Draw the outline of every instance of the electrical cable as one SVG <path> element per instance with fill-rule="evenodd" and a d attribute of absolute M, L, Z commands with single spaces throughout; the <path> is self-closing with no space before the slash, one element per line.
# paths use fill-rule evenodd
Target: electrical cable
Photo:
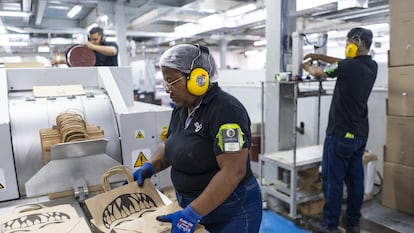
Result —
<path fill-rule="evenodd" d="M 304 40 L 307 45 L 312 45 L 314 49 L 314 53 L 317 53 L 317 50 L 326 46 L 327 44 L 328 39 L 328 35 L 326 32 L 323 36 L 323 40 L 322 44 L 319 45 L 311 43 L 305 33 L 301 33 L 300 35 L 305 38 L 304 39 Z M 326 66 L 327 64 L 319 60 L 317 61 L 318 65 L 319 66 Z"/>
<path fill-rule="evenodd" d="M 372 195 L 377 196 L 380 194 L 381 194 L 382 190 L 383 179 L 379 171 L 376 171 L 376 173 L 380 181 L 380 183 L 378 184 L 373 184 L 377 187 L 379 187 L 379 188 L 378 192 L 377 192 Z"/>
<path fill-rule="evenodd" d="M 300 35 L 304 37 L 304 40 L 307 45 L 311 45 L 313 46 L 315 51 L 320 48 L 322 48 L 326 46 L 328 38 L 328 34 L 324 34 L 323 37 L 323 41 L 321 45 L 318 45 L 310 42 L 308 38 L 305 33 L 301 33 Z"/>

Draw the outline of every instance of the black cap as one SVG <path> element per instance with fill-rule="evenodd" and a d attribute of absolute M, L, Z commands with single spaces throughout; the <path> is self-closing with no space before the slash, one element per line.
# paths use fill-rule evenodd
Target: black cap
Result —
<path fill-rule="evenodd" d="M 372 43 L 373 34 L 371 30 L 359 27 L 357 27 L 350 30 L 347 35 L 347 38 L 357 41 L 360 40 L 364 42 L 366 46 L 367 49 L 369 49 Z"/>

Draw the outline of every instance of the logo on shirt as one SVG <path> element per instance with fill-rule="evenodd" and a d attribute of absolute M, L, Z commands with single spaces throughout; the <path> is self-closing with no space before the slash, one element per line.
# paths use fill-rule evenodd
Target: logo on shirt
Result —
<path fill-rule="evenodd" d="M 202 128 L 202 124 L 198 122 L 195 122 L 194 125 L 195 129 L 194 132 L 199 132 Z"/>

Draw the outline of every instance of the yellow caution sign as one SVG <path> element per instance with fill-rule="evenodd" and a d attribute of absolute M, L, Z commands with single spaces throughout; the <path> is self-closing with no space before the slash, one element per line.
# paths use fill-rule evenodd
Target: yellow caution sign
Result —
<path fill-rule="evenodd" d="M 135 162 L 134 167 L 139 167 L 143 165 L 146 161 L 148 161 L 143 152 L 140 152 L 136 161 Z"/>
<path fill-rule="evenodd" d="M 144 138 L 144 134 L 142 130 L 138 130 L 138 132 L 136 134 L 135 138 L 138 139 L 143 139 Z"/>
<path fill-rule="evenodd" d="M 6 187 L 4 186 L 3 186 L 0 182 L 0 189 L 4 189 Z"/>

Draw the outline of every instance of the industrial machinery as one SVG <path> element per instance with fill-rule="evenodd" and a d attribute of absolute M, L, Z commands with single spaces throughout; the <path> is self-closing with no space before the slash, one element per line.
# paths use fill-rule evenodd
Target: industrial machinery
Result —
<path fill-rule="evenodd" d="M 54 193 L 71 192 L 78 198 L 84 199 L 88 192 L 88 187 L 101 186 L 101 175 L 111 167 L 122 163 L 134 169 L 148 160 L 165 137 L 172 108 L 137 102 L 133 98 L 132 73 L 130 67 L 79 67 L 70 68 L 0 69 L 0 145 L 1 150 L 0 175 L 0 208 L 7 205 L 8 200 L 22 200 L 33 197 L 40 197 Z M 96 125 L 104 132 L 104 137 L 100 139 L 59 143 L 51 146 L 49 162 L 45 163 L 39 130 L 55 128 L 57 115 L 66 112 L 73 112 L 82 116 L 86 123 Z M 159 188 L 170 186 L 169 171 L 164 172 L 152 178 L 153 183 Z"/>

